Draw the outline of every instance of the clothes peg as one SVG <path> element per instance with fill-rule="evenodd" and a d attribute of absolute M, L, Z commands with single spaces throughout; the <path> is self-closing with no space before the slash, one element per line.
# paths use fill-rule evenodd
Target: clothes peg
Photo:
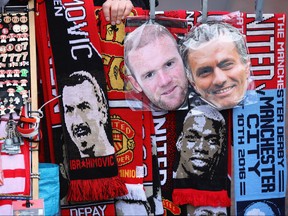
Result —
<path fill-rule="evenodd" d="M 155 0 L 149 0 L 150 8 L 149 24 L 150 23 L 154 23 L 155 19 Z"/>
<path fill-rule="evenodd" d="M 255 0 L 255 7 L 256 21 L 262 21 L 263 19 L 263 0 Z"/>
<path fill-rule="evenodd" d="M 208 0 L 201 0 L 201 4 L 202 18 L 201 22 L 204 23 L 207 21 L 208 6 Z"/>

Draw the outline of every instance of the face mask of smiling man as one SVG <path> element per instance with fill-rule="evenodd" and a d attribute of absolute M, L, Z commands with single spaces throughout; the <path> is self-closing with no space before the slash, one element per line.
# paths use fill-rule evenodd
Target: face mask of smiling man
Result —
<path fill-rule="evenodd" d="M 176 110 L 184 103 L 188 89 L 188 81 L 185 72 L 184 64 L 180 54 L 176 40 L 165 27 L 157 24 L 144 24 L 129 34 L 124 43 L 124 51 L 125 65 L 129 75 L 127 77 L 134 89 L 138 92 L 143 92 L 157 109 L 170 110 Z"/>
<path fill-rule="evenodd" d="M 247 52 L 245 37 L 234 27 L 225 23 L 219 23 L 215 22 L 202 24 L 191 30 L 184 40 L 183 57 L 188 70 L 187 75 L 190 82 L 196 92 L 198 92 L 202 99 L 219 109 L 227 109 L 235 107 L 243 100 L 250 81 L 250 63 Z"/>

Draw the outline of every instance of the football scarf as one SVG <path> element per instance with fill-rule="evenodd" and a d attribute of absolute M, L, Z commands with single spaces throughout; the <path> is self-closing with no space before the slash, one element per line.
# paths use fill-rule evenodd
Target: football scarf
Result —
<path fill-rule="evenodd" d="M 63 205 L 61 208 L 61 215 L 77 215 L 81 214 L 92 215 L 115 215 L 115 209 L 114 200 L 104 200 L 106 201 L 94 202 L 89 202 L 75 203 L 67 205 Z"/>
<path fill-rule="evenodd" d="M 112 133 L 119 170 L 119 176 L 125 183 L 129 193 L 116 199 L 118 200 L 135 201 L 147 201 L 143 185 L 144 170 L 143 163 L 143 136 L 142 121 L 143 123 L 142 111 L 133 112 L 130 108 L 125 99 L 124 63 L 123 58 L 123 41 L 125 36 L 124 23 L 122 23 L 116 26 L 112 26 L 109 22 L 106 21 L 101 7 L 95 7 L 96 23 L 100 40 L 101 51 L 106 79 L 107 80 L 108 98 L 110 109 L 110 114 L 112 126 Z M 142 9 L 138 8 L 132 10 L 131 15 L 142 13 Z M 121 202 L 117 202 L 116 206 L 124 206 Z M 141 207 L 140 211 L 144 209 Z"/>
<path fill-rule="evenodd" d="M 118 170 L 112 138 L 109 112 L 106 91 L 106 84 L 100 52 L 99 38 L 98 37 L 92 1 L 79 2 L 69 1 L 63 1 L 57 6 L 48 1 L 46 5 L 49 31 L 50 35 L 59 92 L 62 93 L 62 102 L 61 107 L 62 121 L 64 132 L 64 142 L 67 149 L 69 170 L 69 187 L 67 201 L 92 201 L 106 200 L 127 194 L 127 190 L 124 184 L 118 176 Z M 79 123 L 75 118 L 75 113 L 78 117 Z M 58 16 L 59 11 L 63 16 Z"/>
<path fill-rule="evenodd" d="M 106 21 L 103 13 L 102 8 L 95 7 L 95 12 L 96 24 L 100 40 L 101 51 L 106 79 L 107 87 L 108 91 L 114 91 L 125 92 L 126 90 L 125 82 L 126 82 L 125 78 L 124 57 L 123 59 L 124 53 L 123 43 L 126 32 L 125 31 L 125 26 L 123 22 L 118 25 L 113 26 L 108 22 Z M 131 16 L 138 16 L 144 13 L 148 13 L 140 8 L 134 8 L 131 12 Z"/>
<path fill-rule="evenodd" d="M 255 77 L 255 86 L 259 100 L 256 104 L 240 107 L 233 110 L 233 133 L 234 155 L 234 180 L 235 200 L 234 202 L 237 215 L 251 215 L 258 211 L 266 215 L 285 215 L 285 196 L 287 181 L 287 166 L 285 154 L 286 150 L 285 132 L 286 76 L 286 60 L 285 56 L 287 44 L 286 35 L 286 18 L 285 14 L 263 14 L 262 20 L 255 20 L 255 14 L 250 14 L 242 13 L 241 16 L 242 29 L 247 38 L 247 44 L 249 51 L 252 65 L 251 69 Z"/>
<path fill-rule="evenodd" d="M 228 166 L 227 161 L 227 135 L 226 131 L 227 126 L 223 115 L 216 109 L 208 105 L 199 105 L 201 106 L 191 107 L 182 121 L 181 121 L 182 117 L 180 111 L 176 114 L 178 122 L 182 122 L 182 126 L 178 124 L 177 129 L 181 128 L 178 138 L 176 142 L 177 152 L 175 162 L 173 178 L 174 180 L 174 187 L 172 196 L 173 202 L 179 205 L 183 205 L 188 204 L 194 206 L 200 206 L 225 207 L 230 206 L 230 202 L 229 195 L 227 191 L 228 187 L 227 170 Z M 201 160 L 205 161 L 205 166 L 198 166 L 199 162 L 201 165 Z M 210 134 L 206 136 L 204 130 L 209 130 Z M 209 148 L 213 139 L 213 146 Z M 192 138 L 191 136 L 199 137 L 197 138 Z"/>
<path fill-rule="evenodd" d="M 143 149 L 144 149 L 143 160 L 146 171 L 144 177 L 144 186 L 149 207 L 149 214 L 159 215 L 163 215 L 164 211 L 162 200 L 161 186 L 159 172 L 156 141 L 154 125 L 152 116 L 151 112 L 146 111 L 142 113 L 144 117 L 143 126 L 145 133 Z"/>
<path fill-rule="evenodd" d="M 36 42 L 38 55 L 37 55 L 39 79 L 43 81 L 39 83 L 41 92 L 43 94 L 42 97 L 43 104 L 48 103 L 43 107 L 44 116 L 42 126 L 45 130 L 48 136 L 44 136 L 40 143 L 39 151 L 39 160 L 43 162 L 50 161 L 58 164 L 63 163 L 63 147 L 58 143 L 62 143 L 62 136 L 61 119 L 59 107 L 59 99 L 57 98 L 58 94 L 58 87 L 56 78 L 56 74 L 53 55 L 48 27 L 46 9 L 46 5 L 41 1 L 37 1 L 38 14 L 35 17 Z"/>
<path fill-rule="evenodd" d="M 142 111 L 135 112 L 130 109 L 126 104 L 125 99 L 123 101 L 124 93 L 122 92 L 117 92 L 109 91 L 108 95 L 110 95 L 109 98 L 111 121 L 112 127 L 113 140 L 116 152 L 117 162 L 119 169 L 119 174 L 120 178 L 124 181 L 128 190 L 128 194 L 121 197 L 117 197 L 117 199 L 130 200 L 146 201 L 146 198 L 143 185 L 144 170 L 143 163 L 143 154 L 142 121 Z"/>
<path fill-rule="evenodd" d="M 172 201 L 173 183 L 173 167 L 175 162 L 176 152 L 175 144 L 177 140 L 176 131 L 176 123 L 175 125 L 176 119 L 176 111 L 172 111 L 168 112 L 164 111 L 162 112 L 152 112 L 155 134 L 155 139 L 159 169 L 159 175 L 161 187 L 162 200 L 164 209 L 164 215 L 177 215 L 181 214 L 181 210 L 180 206 L 176 204 Z"/>
<path fill-rule="evenodd" d="M 157 204 L 157 196 L 160 196 L 157 193 L 157 179 L 160 179 L 161 190 L 158 192 L 161 193 L 162 199 L 162 203 L 164 210 L 164 214 L 177 214 L 181 213 L 180 207 L 172 202 L 172 191 L 173 187 L 172 176 L 172 169 L 174 161 L 175 153 L 176 133 L 175 116 L 175 112 L 168 113 L 166 112 L 151 112 L 151 104 L 149 104 L 149 101 L 146 96 L 142 93 L 137 93 L 134 91 L 126 91 L 126 99 L 129 101 L 142 101 L 142 106 L 137 107 L 140 109 L 145 110 L 145 114 L 147 112 L 152 114 L 153 124 L 155 134 L 154 135 L 155 147 L 157 151 L 155 155 L 158 159 L 159 169 L 158 167 L 159 176 L 155 175 L 155 180 L 153 175 L 154 200 Z M 156 16 L 155 22 L 166 27 L 175 37 L 177 40 L 187 32 L 187 23 L 185 19 L 175 18 L 174 14 L 169 17 L 161 16 L 163 15 Z M 136 28 L 147 22 L 149 18 L 145 13 L 144 15 L 135 17 L 128 17 L 126 22 L 125 29 L 126 33 L 132 32 Z M 162 213 L 162 206 L 157 209 L 157 205 L 155 209 L 155 214 L 157 214 L 157 210 Z M 130 108 L 135 109 L 134 106 Z M 154 169 L 151 171 L 154 172 Z"/>

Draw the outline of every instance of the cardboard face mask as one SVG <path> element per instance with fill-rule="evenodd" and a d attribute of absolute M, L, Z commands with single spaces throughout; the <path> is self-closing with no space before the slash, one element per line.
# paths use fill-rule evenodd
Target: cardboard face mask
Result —
<path fill-rule="evenodd" d="M 184 40 L 183 47 L 183 56 L 185 64 L 189 71 L 188 74 L 189 82 L 204 101 L 220 110 L 233 108 L 245 102 L 245 98 L 247 94 L 247 90 L 251 88 L 250 64 L 245 38 L 238 30 L 229 24 L 218 22 L 213 22 L 211 23 L 205 23 L 191 29 Z"/>
<path fill-rule="evenodd" d="M 157 24 L 143 24 L 126 37 L 124 45 L 124 54 L 125 64 L 127 71 L 127 79 L 129 82 L 135 93 L 143 94 L 147 101 L 143 100 L 142 101 L 149 110 L 176 110 L 183 105 L 186 99 L 188 88 L 188 81 L 186 77 L 185 68 L 181 56 L 179 52 L 178 45 L 173 35 L 164 26 Z"/>

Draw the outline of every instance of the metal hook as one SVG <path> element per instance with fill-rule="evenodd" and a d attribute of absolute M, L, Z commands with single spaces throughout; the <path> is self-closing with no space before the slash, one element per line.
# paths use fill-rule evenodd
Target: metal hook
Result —
<path fill-rule="evenodd" d="M 150 23 L 154 23 L 155 19 L 155 0 L 149 0 L 150 8 L 149 24 Z"/>
<path fill-rule="evenodd" d="M 201 22 L 204 23 L 207 21 L 208 6 L 208 0 L 201 0 L 201 4 L 202 18 Z"/>
<path fill-rule="evenodd" d="M 255 0 L 255 5 L 256 21 L 262 21 L 263 19 L 263 2 L 265 1 L 261 0 Z"/>

